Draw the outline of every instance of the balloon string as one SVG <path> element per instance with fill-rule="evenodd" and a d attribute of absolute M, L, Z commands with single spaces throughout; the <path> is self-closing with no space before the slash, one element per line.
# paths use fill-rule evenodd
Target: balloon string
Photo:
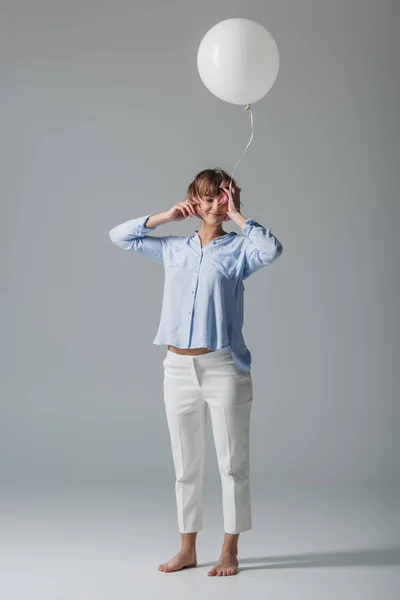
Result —
<path fill-rule="evenodd" d="M 231 199 L 231 195 L 232 181 L 234 177 L 234 174 L 239 163 L 242 159 L 246 152 L 252 141 L 254 136 L 253 117 L 250 104 L 247 104 L 244 110 L 248 113 L 250 117 L 251 131 L 251 135 L 249 140 L 242 154 L 239 159 L 236 163 L 232 173 L 229 189 L 229 199 Z"/>

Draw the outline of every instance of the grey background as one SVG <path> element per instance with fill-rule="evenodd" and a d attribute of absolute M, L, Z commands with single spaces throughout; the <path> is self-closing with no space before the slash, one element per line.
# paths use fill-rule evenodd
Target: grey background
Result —
<path fill-rule="evenodd" d="M 243 214 L 271 228 L 285 246 L 282 258 L 247 281 L 244 335 L 252 354 L 255 392 L 253 428 L 253 469 L 262 476 L 291 479 L 392 481 L 399 469 L 398 410 L 398 273 L 397 118 L 396 19 L 389 3 L 365 2 L 249 4 L 244 12 L 240 2 L 217 6 L 211 11 L 193 3 L 43 3 L 4 2 L 2 10 L 2 258 L 2 366 L 3 482 L 47 482 L 127 479 L 139 470 L 156 474 L 171 470 L 161 396 L 163 347 L 152 346 L 159 319 L 163 285 L 163 268 L 111 246 L 107 230 L 126 219 L 165 210 L 184 197 L 187 185 L 200 169 L 219 165 L 231 171 L 249 137 L 249 122 L 241 108 L 218 100 L 201 84 L 196 67 L 197 45 L 206 31 L 221 19 L 241 15 L 261 22 L 273 32 L 281 52 L 281 71 L 273 90 L 254 106 L 255 137 L 236 174 L 242 187 Z M 198 227 L 197 219 L 158 227 L 157 235 L 188 234 Z"/>
<path fill-rule="evenodd" d="M 144 504 L 160 493 L 174 520 L 173 469 L 162 396 L 162 362 L 167 348 L 152 345 L 160 316 L 164 269 L 150 261 L 112 246 L 107 233 L 111 227 L 130 218 L 163 211 L 184 198 L 188 183 L 199 170 L 219 165 L 231 172 L 250 135 L 249 122 L 242 108 L 218 100 L 204 87 L 197 73 L 196 54 L 201 38 L 214 23 L 236 15 L 260 21 L 274 36 L 280 49 L 281 69 L 272 91 L 253 106 L 255 137 L 236 174 L 242 188 L 243 214 L 271 228 L 285 248 L 279 261 L 253 275 L 246 283 L 244 336 L 253 357 L 254 396 L 251 443 L 254 497 L 291 485 L 302 489 L 349 488 L 394 494 L 399 481 L 399 322 L 398 79 L 398 3 L 379 0 L 203 2 L 52 1 L 3 0 L 1 7 L 1 311 L 1 346 L 0 485 L 3 497 L 17 498 L 26 510 L 38 496 L 66 498 L 96 490 L 98 503 L 105 494 L 143 494 Z M 206 478 L 219 499 L 217 466 L 209 427 L 207 442 Z M 190 234 L 198 225 L 197 219 L 158 227 L 155 235 Z M 231 221 L 225 230 L 238 229 Z"/>

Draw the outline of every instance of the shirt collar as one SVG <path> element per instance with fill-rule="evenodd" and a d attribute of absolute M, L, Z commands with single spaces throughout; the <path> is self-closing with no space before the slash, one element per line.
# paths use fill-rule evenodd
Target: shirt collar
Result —
<path fill-rule="evenodd" d="M 232 237 L 236 235 L 238 235 L 234 232 L 227 232 L 229 233 L 223 235 L 216 238 L 204 246 L 206 247 L 214 245 L 214 246 L 221 245 L 225 243 Z M 198 234 L 198 230 L 196 229 L 194 233 L 190 236 L 190 238 L 200 245 L 200 239 Z"/>

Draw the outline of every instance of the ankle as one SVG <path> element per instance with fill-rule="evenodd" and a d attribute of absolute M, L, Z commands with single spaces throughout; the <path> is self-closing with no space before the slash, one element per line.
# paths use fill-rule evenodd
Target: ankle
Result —
<path fill-rule="evenodd" d="M 182 545 L 181 550 L 179 550 L 183 553 L 188 554 L 196 554 L 196 547 L 194 546 L 190 546 Z"/>
<path fill-rule="evenodd" d="M 237 556 L 238 552 L 238 548 L 239 534 L 231 534 L 225 532 L 223 541 L 222 550 L 221 554 L 228 554 L 233 556 Z"/>
<path fill-rule="evenodd" d="M 197 532 L 191 532 L 193 533 L 181 534 L 181 552 L 187 553 L 191 553 L 192 554 L 196 552 L 196 548 Z"/>
<path fill-rule="evenodd" d="M 227 554 L 235 556 L 237 556 L 238 552 L 238 548 L 233 546 L 223 546 L 221 552 L 222 555 L 227 555 Z"/>

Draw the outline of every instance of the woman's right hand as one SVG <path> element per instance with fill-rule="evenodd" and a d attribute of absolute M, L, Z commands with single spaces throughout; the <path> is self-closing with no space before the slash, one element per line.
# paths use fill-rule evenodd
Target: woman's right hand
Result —
<path fill-rule="evenodd" d="M 196 209 L 194 203 L 190 199 L 186 198 L 186 200 L 182 202 L 179 202 L 170 208 L 166 213 L 169 221 L 181 221 L 189 217 L 197 215 Z"/>

